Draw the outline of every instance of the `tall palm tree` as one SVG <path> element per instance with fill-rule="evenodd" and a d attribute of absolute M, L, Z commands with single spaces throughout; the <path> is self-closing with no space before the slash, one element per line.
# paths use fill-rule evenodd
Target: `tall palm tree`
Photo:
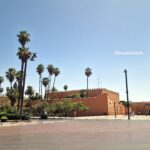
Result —
<path fill-rule="evenodd" d="M 46 89 L 49 83 L 49 79 L 46 77 L 45 76 L 42 80 L 42 84 L 44 85 L 45 89 L 45 99 L 47 99 L 47 94 Z"/>
<path fill-rule="evenodd" d="M 63 87 L 65 91 L 69 88 L 68 87 L 67 85 L 63 85 L 65 86 Z"/>
<path fill-rule="evenodd" d="M 42 64 L 39 64 L 36 69 L 36 71 L 39 75 L 39 93 L 42 97 L 42 82 L 41 84 L 42 77 L 42 73 L 43 73 L 45 68 L 44 67 Z"/>
<path fill-rule="evenodd" d="M 92 74 L 92 70 L 90 68 L 86 68 L 85 70 L 85 74 L 87 77 L 87 98 L 88 96 L 88 79 L 91 75 Z"/>
<path fill-rule="evenodd" d="M 55 78 L 54 76 L 53 88 L 54 88 L 56 80 L 56 78 L 60 73 L 60 72 L 59 68 L 54 68 L 54 74 Z"/>
<path fill-rule="evenodd" d="M 17 55 L 21 61 L 21 75 L 22 75 L 20 84 L 19 88 L 20 86 L 19 93 L 19 99 L 18 101 L 19 105 L 19 110 L 21 115 L 22 111 L 23 101 L 24 95 L 25 83 L 26 77 L 27 63 L 30 58 L 30 60 L 34 60 L 35 57 L 36 59 L 36 54 L 34 53 L 32 53 L 28 50 L 30 49 L 25 47 L 26 43 L 30 41 L 29 35 L 30 36 L 26 31 L 22 31 L 16 36 L 18 36 L 18 40 L 22 47 L 20 48 L 19 49 Z"/>
<path fill-rule="evenodd" d="M 51 77 L 54 73 L 54 68 L 52 64 L 51 64 L 47 66 L 47 68 L 49 75 L 49 83 L 48 92 L 50 92 L 51 84 Z"/>
<path fill-rule="evenodd" d="M 7 72 L 6 73 L 6 77 L 9 81 L 10 83 L 10 87 L 12 90 L 12 84 L 15 78 L 16 70 L 13 68 L 9 68 Z"/>
<path fill-rule="evenodd" d="M 4 79 L 1 75 L 0 78 L 0 87 L 1 89 L 1 85 L 4 81 Z"/>
<path fill-rule="evenodd" d="M 20 87 L 19 92 L 19 101 L 20 105 L 19 103 L 20 110 L 19 110 L 21 114 L 23 102 L 24 92 L 25 86 L 26 72 L 27 66 L 27 62 L 30 58 L 31 57 L 31 53 L 28 48 L 22 47 L 23 48 L 19 48 L 17 55 L 21 61 L 21 79 L 19 87 Z"/>
<path fill-rule="evenodd" d="M 56 78 L 60 73 L 60 72 L 59 68 L 54 68 L 54 74 L 55 78 L 54 76 L 53 88 L 51 89 L 54 89 L 55 84 L 56 80 Z M 53 95 L 53 90 L 52 92 L 51 99 Z"/>

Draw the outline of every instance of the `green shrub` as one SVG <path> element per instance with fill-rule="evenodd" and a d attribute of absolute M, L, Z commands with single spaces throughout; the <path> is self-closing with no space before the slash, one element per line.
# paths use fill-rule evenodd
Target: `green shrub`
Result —
<path fill-rule="evenodd" d="M 26 114 L 22 115 L 22 120 L 30 120 L 30 115 Z"/>
<path fill-rule="evenodd" d="M 81 90 L 80 93 L 80 97 L 83 98 L 87 96 L 87 92 L 85 90 Z"/>
<path fill-rule="evenodd" d="M 3 111 L 5 112 L 1 112 L 0 114 L 0 118 L 3 116 L 7 116 L 8 115 L 7 112 Z"/>
<path fill-rule="evenodd" d="M 11 114 L 7 114 L 8 119 L 11 120 L 17 120 L 21 119 L 20 114 L 16 113 L 9 113 Z"/>
<path fill-rule="evenodd" d="M 38 104 L 31 108 L 33 109 L 31 110 L 33 115 L 35 115 L 33 116 L 40 115 L 45 109 L 49 114 L 49 107 L 50 107 L 48 103 L 44 102 L 45 103 Z"/>
<path fill-rule="evenodd" d="M 1 122 L 6 122 L 8 120 L 7 116 L 2 116 L 1 118 Z"/>

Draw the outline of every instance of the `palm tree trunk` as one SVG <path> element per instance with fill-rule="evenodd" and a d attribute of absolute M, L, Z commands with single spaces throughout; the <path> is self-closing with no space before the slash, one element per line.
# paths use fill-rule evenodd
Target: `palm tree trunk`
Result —
<path fill-rule="evenodd" d="M 24 98 L 24 94 L 25 84 L 26 77 L 27 63 L 27 59 L 25 63 L 24 73 L 23 82 L 22 91 L 21 104 L 20 114 L 22 114 L 22 110 Z"/>
<path fill-rule="evenodd" d="M 51 85 L 51 75 L 49 75 L 49 79 L 48 92 L 48 99 L 49 97 Z"/>
<path fill-rule="evenodd" d="M 12 82 L 10 82 L 10 87 L 12 90 Z"/>
<path fill-rule="evenodd" d="M 41 86 L 41 96 L 43 99 L 43 95 L 42 86 L 42 74 L 41 76 L 40 82 Z"/>
<path fill-rule="evenodd" d="M 47 96 L 46 89 L 46 85 L 45 87 L 45 100 L 47 100 Z"/>
<path fill-rule="evenodd" d="M 41 95 L 40 91 L 41 92 L 40 86 L 41 88 L 41 75 L 39 75 L 39 95 Z"/>
<path fill-rule="evenodd" d="M 53 91 L 56 79 L 56 75 L 54 78 L 54 80 L 52 89 L 51 98 L 52 100 L 53 97 Z"/>
<path fill-rule="evenodd" d="M 20 111 L 21 103 L 20 105 L 21 101 L 22 89 L 23 76 L 23 72 L 24 64 L 22 60 L 21 65 L 21 78 L 19 84 L 19 92 L 18 105 L 18 112 L 20 112 Z"/>
<path fill-rule="evenodd" d="M 88 75 L 87 77 L 87 98 L 88 96 Z"/>

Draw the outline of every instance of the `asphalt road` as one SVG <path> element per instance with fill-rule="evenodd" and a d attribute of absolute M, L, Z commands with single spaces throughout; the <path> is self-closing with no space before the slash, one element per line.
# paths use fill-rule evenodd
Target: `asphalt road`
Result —
<path fill-rule="evenodd" d="M 48 123 L 46 122 L 35 125 L 22 126 L 12 127 L 4 127 L 0 128 L 0 150 L 150 150 L 150 121 L 146 120 L 146 121 L 142 120 L 138 121 L 132 120 L 129 121 L 125 120 L 63 120 L 61 121 L 51 121 Z"/>

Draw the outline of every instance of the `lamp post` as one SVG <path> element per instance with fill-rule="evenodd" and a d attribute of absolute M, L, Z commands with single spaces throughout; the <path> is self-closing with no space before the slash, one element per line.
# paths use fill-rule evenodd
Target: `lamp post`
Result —
<path fill-rule="evenodd" d="M 114 113 L 116 119 L 116 103 L 114 101 Z"/>
<path fill-rule="evenodd" d="M 127 74 L 127 70 L 125 69 L 124 71 L 125 75 L 126 89 L 127 105 L 128 115 L 128 120 L 130 120 L 130 113 L 129 108 L 130 110 L 129 100 L 128 89 L 128 85 Z"/>

